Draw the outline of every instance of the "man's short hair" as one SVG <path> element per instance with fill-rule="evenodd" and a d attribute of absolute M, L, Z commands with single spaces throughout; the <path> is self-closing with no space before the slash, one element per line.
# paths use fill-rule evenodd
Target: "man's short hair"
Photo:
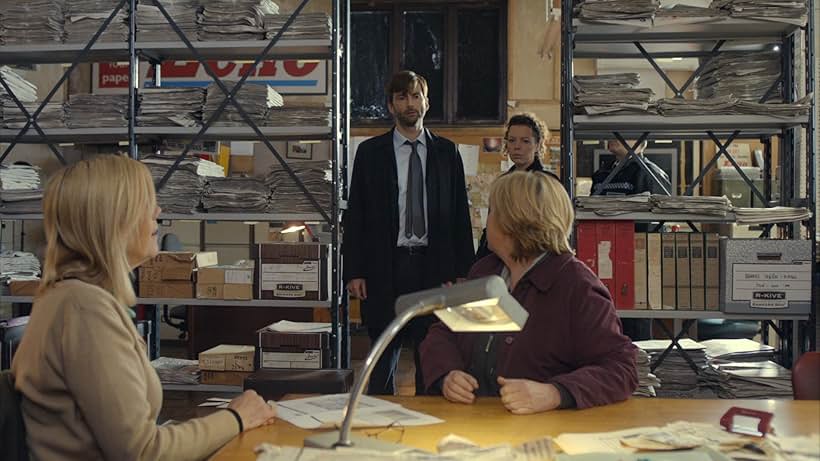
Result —
<path fill-rule="evenodd" d="M 393 95 L 397 93 L 408 93 L 417 89 L 426 97 L 428 93 L 428 85 L 426 79 L 422 76 L 410 70 L 404 70 L 398 72 L 393 75 L 388 83 L 385 87 L 385 92 L 388 103 L 392 103 Z"/>

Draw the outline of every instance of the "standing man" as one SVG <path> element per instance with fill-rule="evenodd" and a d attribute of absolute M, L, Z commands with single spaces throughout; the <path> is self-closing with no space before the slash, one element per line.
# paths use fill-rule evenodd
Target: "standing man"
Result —
<path fill-rule="evenodd" d="M 344 277 L 349 293 L 362 301 L 362 318 L 374 343 L 395 316 L 394 303 L 399 295 L 439 286 L 466 276 L 474 257 L 472 234 L 462 161 L 454 143 L 425 129 L 423 119 L 429 107 L 427 80 L 412 71 L 401 71 L 394 75 L 386 87 L 387 106 L 394 120 L 394 128 L 386 133 L 363 142 L 357 150 L 343 224 Z M 432 315 L 413 320 L 387 348 L 371 375 L 368 392 L 372 394 L 395 394 L 395 373 L 403 336 L 413 343 L 416 368 L 416 394 L 424 393 L 418 349 L 434 319 Z"/>

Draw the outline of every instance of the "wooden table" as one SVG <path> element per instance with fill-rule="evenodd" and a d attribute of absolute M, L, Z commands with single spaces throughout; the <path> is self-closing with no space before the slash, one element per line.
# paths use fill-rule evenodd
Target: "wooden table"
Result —
<path fill-rule="evenodd" d="M 433 451 L 438 440 L 451 432 L 468 438 L 484 446 L 506 442 L 515 444 L 546 435 L 554 436 L 568 432 L 599 432 L 643 426 L 658 426 L 680 420 L 718 424 L 720 418 L 729 407 L 738 406 L 774 412 L 773 426 L 779 435 L 806 435 L 820 432 L 820 401 L 762 400 L 721 400 L 633 399 L 617 404 L 584 410 L 564 410 L 525 416 L 510 415 L 503 407 L 498 398 L 481 398 L 473 405 L 452 404 L 439 397 L 395 397 L 387 398 L 408 408 L 436 416 L 447 421 L 442 424 L 406 428 L 401 440 L 402 444 Z M 216 453 L 213 460 L 254 460 L 253 448 L 263 442 L 281 445 L 302 446 L 305 437 L 316 432 L 301 429 L 278 419 L 275 424 L 253 430 L 238 436 Z M 384 440 L 393 436 L 385 433 Z M 376 429 L 363 431 L 373 433 Z M 396 434 L 392 442 L 398 441 Z"/>

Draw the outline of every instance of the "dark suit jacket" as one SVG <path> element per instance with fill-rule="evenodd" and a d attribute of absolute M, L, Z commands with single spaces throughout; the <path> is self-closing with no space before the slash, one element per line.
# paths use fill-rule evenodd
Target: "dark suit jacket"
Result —
<path fill-rule="evenodd" d="M 624 334 L 608 291 L 592 271 L 571 254 L 546 256 L 524 275 L 511 294 L 529 312 L 529 318 L 520 333 L 497 333 L 495 375 L 561 385 L 573 396 L 579 409 L 626 400 L 638 386 L 635 347 Z M 440 322 L 432 326 L 420 348 L 423 377 L 427 389 L 452 370 L 469 370 L 473 363 L 482 359 L 477 353 L 483 353 L 485 348 L 476 348 L 476 341 L 482 335 L 474 333 L 454 333 Z M 503 272 L 503 263 L 494 253 L 474 264 L 469 278 L 478 278 Z"/>
<path fill-rule="evenodd" d="M 398 237 L 399 224 L 397 168 L 393 145 L 393 130 L 363 142 L 357 150 L 349 192 L 349 198 L 343 218 L 343 260 L 345 282 L 355 278 L 365 278 L 367 285 L 368 299 L 362 302 L 363 321 L 371 328 L 385 327 L 394 317 L 395 290 L 393 261 Z M 474 256 L 474 252 L 463 165 L 455 144 L 426 130 L 427 142 L 426 190 L 427 196 L 427 233 L 428 241 L 425 284 L 431 288 L 467 275 Z"/>

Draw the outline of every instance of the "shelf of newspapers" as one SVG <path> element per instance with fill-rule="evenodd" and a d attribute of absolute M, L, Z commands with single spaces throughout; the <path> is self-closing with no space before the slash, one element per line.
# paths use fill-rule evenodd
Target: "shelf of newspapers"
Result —
<path fill-rule="evenodd" d="M 159 215 L 159 220 L 182 221 L 214 221 L 259 222 L 282 222 L 303 221 L 307 223 L 319 223 L 324 222 L 324 218 L 319 213 L 194 213 L 190 214 L 178 213 L 163 213 Z M 29 220 L 42 220 L 44 216 L 40 213 L 26 213 L 24 214 L 0 214 L 0 221 Z"/>
<path fill-rule="evenodd" d="M 11 142 L 17 138 L 17 143 L 40 143 L 46 142 L 69 144 L 115 144 L 128 139 L 128 128 L 124 126 L 108 128 L 43 128 L 45 139 L 37 133 L 32 126 L 24 134 L 18 138 L 19 129 L 0 129 L 0 142 Z M 290 127 L 260 126 L 259 129 L 266 138 L 272 141 L 296 140 L 305 141 L 327 140 L 332 139 L 331 127 L 327 126 L 310 126 Z M 199 131 L 201 126 L 183 127 L 135 127 L 135 133 L 139 142 L 162 139 L 192 139 Z M 244 125 L 233 127 L 212 126 L 200 137 L 200 141 L 225 141 L 254 140 L 258 139 L 257 133 L 250 127 Z"/>
<path fill-rule="evenodd" d="M 258 299 L 250 300 L 227 300 L 207 299 L 185 298 L 137 298 L 137 304 L 150 305 L 176 305 L 199 306 L 241 307 L 294 308 L 318 308 L 325 309 L 330 308 L 330 301 L 324 301 L 282 300 L 262 300 Z M 33 302 L 33 297 L 29 296 L 10 296 L 0 295 L 0 302 L 5 303 L 12 303 L 29 304 Z"/>
<path fill-rule="evenodd" d="M 662 136 L 672 136 L 676 139 L 703 139 L 708 137 L 707 130 L 719 137 L 726 137 L 737 131 L 741 133 L 738 138 L 755 138 L 766 135 L 779 135 L 782 129 L 795 127 L 808 123 L 808 116 L 784 117 L 757 115 L 720 115 L 698 116 L 665 116 L 649 114 L 645 115 L 574 115 L 575 140 L 610 138 L 613 132 L 617 132 L 626 138 L 636 138 L 647 132 L 651 132 L 653 139 Z"/>
<path fill-rule="evenodd" d="M 784 23 L 741 18 L 723 17 L 715 18 L 699 23 L 681 23 L 673 19 L 669 20 L 656 16 L 652 26 L 625 24 L 610 24 L 586 22 L 578 19 L 573 20 L 575 43 L 583 43 L 648 42 L 672 43 L 685 41 L 700 42 L 746 39 L 777 41 L 798 29 L 796 25 Z"/>
<path fill-rule="evenodd" d="M 702 215 L 686 213 L 664 213 L 642 212 L 632 212 L 613 215 L 600 215 L 591 211 L 576 210 L 575 219 L 581 221 L 588 220 L 627 221 L 650 222 L 689 222 L 712 223 L 731 223 L 735 222 L 735 214 L 730 212 L 725 216 L 720 216 Z"/>

